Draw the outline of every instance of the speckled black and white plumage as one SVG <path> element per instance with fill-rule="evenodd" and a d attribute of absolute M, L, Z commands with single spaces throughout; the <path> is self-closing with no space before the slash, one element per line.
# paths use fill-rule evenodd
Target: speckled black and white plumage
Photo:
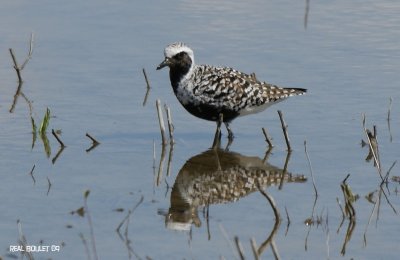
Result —
<path fill-rule="evenodd" d="M 218 121 L 219 114 L 223 113 L 223 120 L 227 127 L 231 139 L 233 135 L 228 125 L 235 117 L 256 113 L 264 110 L 271 105 L 281 101 L 291 96 L 300 95 L 305 93 L 307 89 L 295 88 L 283 88 L 264 82 L 258 81 L 254 75 L 249 75 L 238 71 L 228 67 L 216 67 L 208 65 L 195 65 L 193 50 L 183 43 L 174 43 L 167 46 L 164 51 L 165 59 L 157 68 L 157 70 L 169 65 L 170 71 L 170 81 L 175 94 L 179 101 L 185 108 L 189 112 L 195 116 L 207 120 Z"/>

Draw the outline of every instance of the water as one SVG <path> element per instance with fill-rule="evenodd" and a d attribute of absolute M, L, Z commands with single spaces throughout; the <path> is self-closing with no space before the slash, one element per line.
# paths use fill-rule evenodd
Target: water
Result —
<path fill-rule="evenodd" d="M 19 244 L 18 220 L 29 245 L 62 245 L 60 252 L 33 253 L 35 259 L 87 259 L 84 239 L 93 258 L 91 226 L 93 230 L 97 254 L 100 259 L 150 258 L 157 259 L 192 258 L 196 259 L 239 258 L 233 239 L 238 237 L 248 259 L 253 257 L 249 240 L 253 237 L 259 247 L 269 237 L 275 226 L 274 213 L 265 197 L 256 190 L 236 201 L 195 207 L 189 224 L 176 225 L 189 231 L 174 231 L 165 219 L 171 209 L 171 190 L 186 162 L 206 151 L 211 146 L 215 125 L 192 117 L 178 103 L 172 93 L 167 71 L 155 71 L 155 67 L 163 60 L 163 47 L 174 41 L 184 41 L 194 48 L 196 62 L 230 66 L 248 73 L 255 72 L 258 78 L 278 85 L 308 88 L 308 94 L 285 101 L 260 114 L 237 119 L 232 125 L 236 138 L 229 150 L 246 158 L 251 157 L 263 161 L 266 148 L 261 128 L 266 126 L 275 146 L 268 158 L 268 164 L 282 170 L 288 157 L 276 109 L 283 111 L 293 149 L 286 169 L 293 174 L 303 174 L 309 179 L 302 183 L 284 183 L 281 189 L 270 187 L 265 190 L 273 197 L 282 219 L 273 236 L 274 247 L 282 259 L 340 258 L 350 221 L 346 219 L 341 227 L 342 213 L 335 199 L 344 200 L 340 184 L 349 173 L 348 185 L 361 197 L 353 204 L 356 212 L 355 225 L 344 251 L 345 258 L 393 259 L 398 257 L 398 217 L 382 196 L 378 220 L 376 208 L 368 226 L 374 205 L 363 197 L 379 188 L 380 178 L 372 163 L 364 162 L 369 150 L 358 145 L 364 137 L 361 114 L 366 114 L 368 128 L 375 124 L 378 128 L 379 154 L 384 175 L 399 157 L 400 93 L 398 89 L 400 60 L 398 41 L 400 37 L 399 3 L 388 1 L 334 1 L 310 2 L 306 30 L 304 24 L 306 1 L 220 1 L 217 5 L 212 1 L 147 1 L 142 3 L 127 1 L 112 2 L 98 1 L 55 3 L 51 1 L 16 1 L 3 4 L 0 13 L 1 29 L 0 77 L 2 81 L 0 93 L 0 152 L 1 196 L 0 255 L 7 260 L 20 254 L 9 252 L 10 246 Z M 54 161 L 59 145 L 48 130 L 51 151 L 49 159 L 39 136 L 32 149 L 32 131 L 29 108 L 20 95 L 14 113 L 8 113 L 17 85 L 17 79 L 8 49 L 12 47 L 21 65 L 28 50 L 30 34 L 34 31 L 34 49 L 32 58 L 21 73 L 24 80 L 22 90 L 33 106 L 32 116 L 38 126 L 48 106 L 51 111 L 50 129 L 62 129 L 61 139 L 67 146 Z M 159 98 L 170 106 L 175 128 L 175 143 L 167 177 L 169 145 L 166 149 L 162 175 L 158 177 L 161 149 L 155 102 Z M 400 207 L 397 193 L 398 183 L 390 181 L 386 191 L 389 200 L 398 212 Z M 319 196 L 313 211 L 314 193 L 310 171 L 304 150 L 305 139 Z M 87 214 L 83 217 L 71 213 L 84 205 L 85 190 L 90 190 L 87 202 L 92 223 L 88 223 Z M 141 68 L 146 69 L 152 86 L 146 106 L 142 105 L 146 87 Z M 88 153 L 91 141 L 84 135 L 88 132 L 102 143 Z M 115 230 L 132 209 L 129 221 L 120 228 L 121 238 Z M 262 258 L 274 258 L 269 245 L 262 253 Z M 390 115 L 390 133 L 387 122 L 390 96 L 393 100 Z M 303 223 L 310 217 L 321 222 L 309 226 Z M 400 176 L 397 163 L 389 176 Z M 153 163 L 153 143 L 157 159 Z M 285 207 L 290 219 L 289 227 Z"/>

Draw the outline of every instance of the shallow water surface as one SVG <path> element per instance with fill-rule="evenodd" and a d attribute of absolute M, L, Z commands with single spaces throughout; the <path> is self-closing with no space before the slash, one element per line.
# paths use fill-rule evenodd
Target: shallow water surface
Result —
<path fill-rule="evenodd" d="M 244 257 L 252 260 L 254 249 L 264 258 L 301 259 L 343 258 L 366 259 L 396 259 L 399 254 L 399 172 L 400 100 L 399 82 L 400 54 L 400 4 L 392 1 L 218 1 L 147 1 L 143 2 L 73 1 L 58 3 L 43 0 L 34 2 L 21 0 L 2 4 L 0 36 L 0 162 L 1 190 L 0 256 L 4 259 L 27 257 L 17 250 L 19 245 L 48 248 L 48 252 L 31 252 L 34 259 L 187 259 L 240 259 L 237 243 L 241 245 Z M 156 72 L 155 67 L 163 60 L 163 48 L 174 41 L 184 41 L 194 49 L 196 62 L 233 67 L 274 84 L 308 89 L 307 95 L 292 98 L 271 107 L 266 112 L 237 119 L 231 124 L 236 138 L 226 151 L 227 138 L 224 130 L 220 149 L 211 150 L 216 124 L 192 117 L 178 103 L 170 87 L 167 69 Z M 162 147 L 155 104 L 156 98 L 170 107 L 173 120 L 175 145 Z M 364 113 L 368 130 L 377 125 L 378 153 L 382 178 L 388 173 L 388 183 L 380 186 L 382 181 L 372 159 L 367 163 L 368 147 L 361 147 L 361 140 L 367 141 L 361 120 Z M 19 85 L 8 48 L 13 48 L 18 63 L 22 64 L 28 52 L 31 31 L 34 35 L 32 58 L 22 71 L 23 82 L 14 110 L 9 112 Z M 51 115 L 46 137 L 32 136 L 32 117 L 38 129 L 47 107 Z M 277 110 L 283 111 L 293 151 L 288 154 Z M 351 203 L 353 218 L 343 215 L 345 208 L 344 191 L 350 191 L 359 197 Z M 261 127 L 266 127 L 275 147 L 269 151 Z M 67 146 L 62 150 L 50 130 L 61 130 L 60 138 Z M 143 76 L 144 67 L 151 86 L 145 107 L 146 83 Z M 90 150 L 92 143 L 87 132 L 101 143 Z M 316 199 L 313 182 L 319 194 Z"/>

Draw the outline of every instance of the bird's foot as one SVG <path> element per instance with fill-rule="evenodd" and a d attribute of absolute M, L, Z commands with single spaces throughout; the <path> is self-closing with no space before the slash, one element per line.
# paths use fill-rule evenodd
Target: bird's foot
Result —
<path fill-rule="evenodd" d="M 229 123 L 225 122 L 225 124 L 228 134 L 228 141 L 232 142 L 234 138 L 234 135 L 229 125 Z"/>

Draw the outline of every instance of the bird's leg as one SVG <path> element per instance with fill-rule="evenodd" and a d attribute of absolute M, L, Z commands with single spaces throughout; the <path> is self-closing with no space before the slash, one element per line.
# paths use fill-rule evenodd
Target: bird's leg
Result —
<path fill-rule="evenodd" d="M 234 135 L 230 127 L 228 122 L 224 122 L 225 125 L 228 132 L 228 138 L 229 142 L 232 142 L 234 138 Z"/>
<path fill-rule="evenodd" d="M 212 148 L 217 149 L 215 148 L 219 148 L 221 137 L 221 125 L 223 121 L 223 116 L 221 113 L 219 116 L 219 120 L 217 122 L 217 128 L 215 134 Z"/>

